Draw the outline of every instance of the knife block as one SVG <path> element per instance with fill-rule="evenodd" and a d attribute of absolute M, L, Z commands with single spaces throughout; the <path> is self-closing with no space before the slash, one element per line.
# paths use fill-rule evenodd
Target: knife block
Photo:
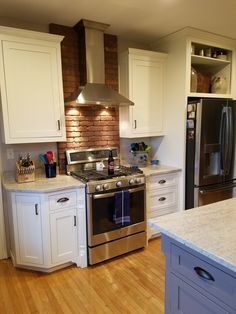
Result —
<path fill-rule="evenodd" d="M 32 163 L 29 167 L 25 167 L 21 166 L 17 161 L 16 163 L 16 181 L 19 183 L 31 182 L 35 181 L 35 166 L 33 162 Z"/>

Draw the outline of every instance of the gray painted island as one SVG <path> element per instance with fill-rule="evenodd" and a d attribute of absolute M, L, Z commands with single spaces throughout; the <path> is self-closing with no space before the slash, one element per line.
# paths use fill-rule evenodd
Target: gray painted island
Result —
<path fill-rule="evenodd" d="M 160 217 L 153 219 L 153 227 L 160 231 L 162 236 L 162 248 L 166 258 L 166 276 L 165 299 L 165 314 L 217 314 L 236 313 L 236 198 L 232 198 L 227 200 L 204 206 Z"/>

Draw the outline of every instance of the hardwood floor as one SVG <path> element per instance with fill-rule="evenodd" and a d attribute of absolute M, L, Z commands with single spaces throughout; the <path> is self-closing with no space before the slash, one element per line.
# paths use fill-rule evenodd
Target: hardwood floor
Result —
<path fill-rule="evenodd" d="M 10 260 L 4 260 L 0 261 L 0 314 L 11 313 L 77 313 L 81 314 L 86 313 L 147 313 L 164 314 L 164 256 L 161 251 L 161 244 L 160 239 L 155 239 L 149 242 L 149 246 L 145 249 L 139 250 L 126 255 L 85 269 L 81 269 L 73 266 L 64 269 L 50 274 L 38 273 L 38 272 L 15 269 Z"/>

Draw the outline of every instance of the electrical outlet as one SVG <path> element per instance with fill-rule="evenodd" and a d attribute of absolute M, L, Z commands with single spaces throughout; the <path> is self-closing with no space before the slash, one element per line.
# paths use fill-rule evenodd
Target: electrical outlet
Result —
<path fill-rule="evenodd" d="M 14 152 L 13 148 L 8 148 L 7 150 L 6 148 L 7 159 L 9 160 L 13 160 L 14 158 Z"/>

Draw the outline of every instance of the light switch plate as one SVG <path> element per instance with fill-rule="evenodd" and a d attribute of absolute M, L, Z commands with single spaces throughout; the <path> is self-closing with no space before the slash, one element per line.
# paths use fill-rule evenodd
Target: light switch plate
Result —
<path fill-rule="evenodd" d="M 13 148 L 8 148 L 7 150 L 6 148 L 7 159 L 10 160 L 14 159 L 14 152 Z"/>

